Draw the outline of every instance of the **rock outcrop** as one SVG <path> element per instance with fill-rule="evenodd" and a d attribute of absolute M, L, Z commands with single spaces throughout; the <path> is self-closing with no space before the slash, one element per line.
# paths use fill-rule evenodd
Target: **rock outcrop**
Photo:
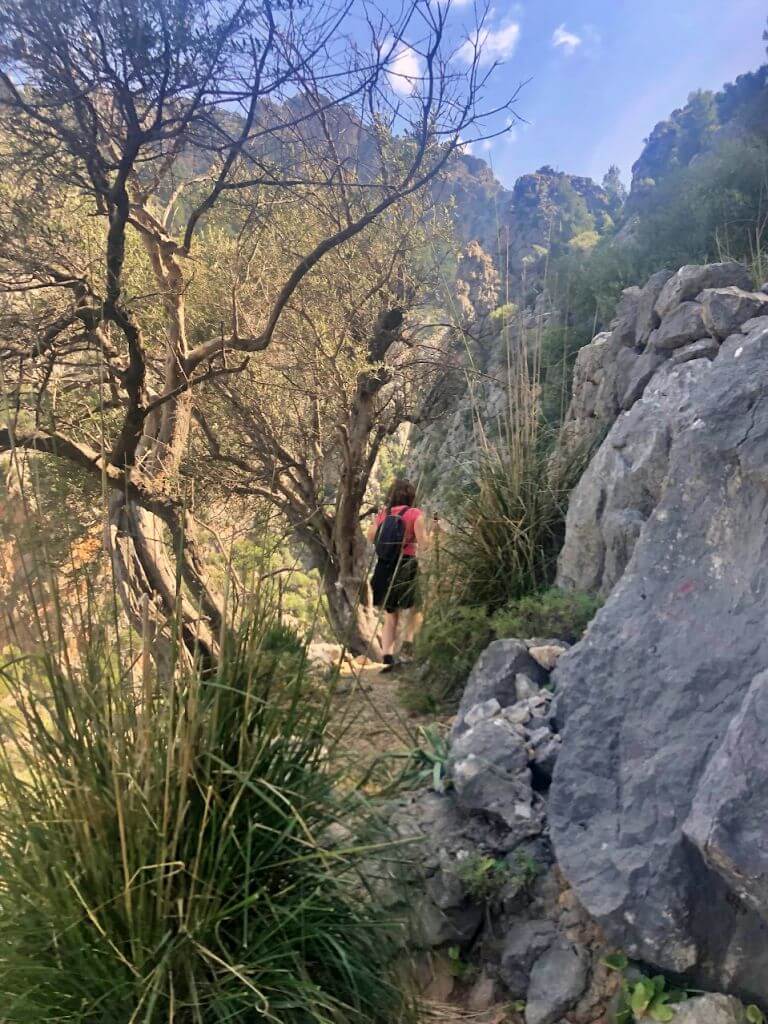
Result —
<path fill-rule="evenodd" d="M 560 744 L 551 710 L 550 674 L 540 662 L 553 665 L 566 648 L 559 642 L 508 640 L 492 643 L 474 667 L 452 731 L 445 792 L 422 791 L 399 799 L 390 818 L 401 839 L 420 838 L 405 899 L 416 904 L 414 940 L 425 949 L 459 946 L 464 960 L 481 970 L 481 986 L 504 998 L 526 999 L 525 1024 L 553 1024 L 567 1014 L 572 1024 L 600 1022 L 619 981 L 601 962 L 606 950 L 602 935 L 553 864 L 546 822 L 547 792 Z"/>
<path fill-rule="evenodd" d="M 768 715 L 768 631 L 768 305 L 764 293 L 754 292 L 742 267 L 721 264 L 686 268 L 662 284 L 652 307 L 647 285 L 609 337 L 597 338 L 603 395 L 614 395 L 613 415 L 607 399 L 590 418 L 577 379 L 570 433 L 599 418 L 608 433 L 572 497 L 559 583 L 609 595 L 582 641 L 562 657 L 553 676 L 558 692 L 557 724 L 565 723 L 547 809 L 557 860 L 578 896 L 616 946 L 663 971 L 679 973 L 701 985 L 765 1003 L 768 998 L 768 857 L 766 850 Z M 624 389 L 642 364 L 644 381 L 629 398 Z M 635 343 L 630 347 L 619 340 L 630 336 L 634 317 Z M 595 356 L 581 355 L 582 367 Z"/>
<path fill-rule="evenodd" d="M 610 332 L 600 334 L 579 352 L 575 366 L 573 397 L 562 432 L 561 447 L 567 452 L 608 435 L 574 491 L 569 510 L 565 543 L 560 559 L 559 586 L 608 594 L 623 573 L 641 528 L 657 504 L 666 475 L 668 451 L 676 433 L 689 427 L 695 383 L 720 351 L 723 327 L 738 329 L 768 311 L 768 294 L 751 291 L 749 274 L 740 263 L 723 263 L 682 267 L 675 275 L 664 271 L 653 276 L 642 289 L 626 290 Z"/>

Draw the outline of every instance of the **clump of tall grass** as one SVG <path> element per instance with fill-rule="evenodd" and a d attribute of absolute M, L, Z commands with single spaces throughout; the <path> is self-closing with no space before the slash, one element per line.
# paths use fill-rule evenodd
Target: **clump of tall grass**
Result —
<path fill-rule="evenodd" d="M 485 607 L 492 612 L 512 601 L 550 586 L 555 576 L 558 555 L 563 543 L 569 494 L 579 476 L 577 468 L 555 469 L 550 446 L 543 435 L 527 446 L 495 447 L 482 453 L 477 467 L 473 489 L 467 497 L 452 540 L 451 553 L 460 581 L 459 598 L 462 604 Z"/>
<path fill-rule="evenodd" d="M 542 412 L 542 341 L 544 333 L 541 321 L 525 322 L 520 318 L 515 324 L 506 324 L 498 341 L 507 363 L 502 379 L 505 401 L 496 423 L 487 423 L 477 391 L 470 388 L 476 439 L 475 456 L 470 479 L 445 542 L 444 565 L 452 580 L 453 599 L 462 605 L 486 608 L 490 613 L 523 596 L 550 587 L 555 577 L 557 558 L 564 539 L 565 519 L 569 496 L 586 464 L 588 453 L 579 451 L 554 456 L 558 431 L 547 422 Z"/>
<path fill-rule="evenodd" d="M 382 840 L 372 819 L 350 786 L 343 787 L 328 755 L 329 701 L 307 688 L 306 673 L 294 656 L 285 662 L 263 647 L 269 626 L 262 622 L 242 630 L 207 676 L 183 666 L 167 676 L 155 673 L 146 657 L 136 679 L 130 663 L 92 636 L 81 666 L 65 670 L 50 657 L 6 666 L 1 673 L 15 712 L 4 722 L 0 753 L 0 1017 L 15 1024 L 94 1024 L 223 1024 L 227 1022 L 290 1024 L 391 1024 L 402 1019 L 404 998 L 390 971 L 402 937 L 368 890 L 362 866 Z"/>

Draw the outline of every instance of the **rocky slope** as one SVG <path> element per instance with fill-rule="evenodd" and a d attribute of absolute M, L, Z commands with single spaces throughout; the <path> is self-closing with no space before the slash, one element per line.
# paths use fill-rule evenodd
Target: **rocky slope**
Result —
<path fill-rule="evenodd" d="M 754 290 L 743 266 L 715 263 L 662 274 L 624 295 L 610 333 L 598 336 L 581 354 L 563 445 L 605 435 L 573 495 L 560 567 L 560 585 L 601 592 L 607 600 L 580 643 L 572 647 L 541 639 L 497 641 L 481 656 L 468 681 L 453 728 L 447 767 L 450 790 L 402 799 L 393 817 L 402 837 L 423 836 L 425 854 L 413 881 L 419 887 L 418 940 L 429 949 L 454 945 L 480 969 L 484 991 L 524 1000 L 526 1024 L 585 1023 L 604 1019 L 619 982 L 604 964 L 605 953 L 617 949 L 657 973 L 765 1006 L 768 1002 L 768 633 L 768 293 Z M 744 1020 L 741 1003 L 715 994 L 684 1004 L 677 1015 L 684 1021 Z"/>

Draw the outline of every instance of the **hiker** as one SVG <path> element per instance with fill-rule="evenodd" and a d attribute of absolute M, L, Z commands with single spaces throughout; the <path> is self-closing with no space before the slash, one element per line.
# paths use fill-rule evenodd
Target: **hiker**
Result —
<path fill-rule="evenodd" d="M 404 651 L 411 647 L 420 618 L 418 610 L 418 552 L 424 550 L 428 539 L 422 509 L 415 506 L 415 487 L 406 479 L 396 479 L 392 487 L 386 505 L 378 514 L 367 535 L 369 541 L 375 544 L 377 560 L 371 581 L 374 605 L 385 611 L 382 638 L 384 672 L 393 671 L 395 646 L 402 613 L 409 613 L 402 646 Z"/>

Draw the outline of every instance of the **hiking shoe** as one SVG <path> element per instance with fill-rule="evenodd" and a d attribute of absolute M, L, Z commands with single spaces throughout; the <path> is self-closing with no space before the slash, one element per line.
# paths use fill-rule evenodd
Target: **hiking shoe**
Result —
<path fill-rule="evenodd" d="M 395 660 L 393 655 L 389 654 L 383 656 L 382 660 L 384 667 L 380 670 L 382 674 L 385 673 L 392 672 L 395 667 Z"/>

